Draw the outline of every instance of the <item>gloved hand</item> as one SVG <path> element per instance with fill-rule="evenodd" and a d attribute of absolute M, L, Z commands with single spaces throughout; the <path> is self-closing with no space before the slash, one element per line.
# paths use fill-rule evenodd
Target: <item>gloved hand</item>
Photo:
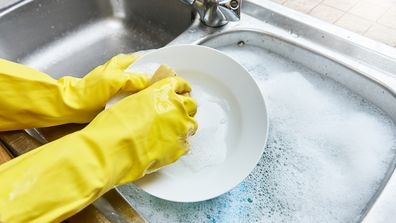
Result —
<path fill-rule="evenodd" d="M 93 119 L 104 107 L 108 100 L 119 91 L 137 92 L 145 88 L 149 85 L 149 78 L 143 74 L 124 72 L 124 70 L 134 62 L 138 57 L 137 55 L 119 55 L 114 57 L 103 65 L 99 66 L 82 78 L 77 78 L 69 76 L 65 76 L 58 80 L 53 79 L 48 75 L 23 65 L 0 59 L 0 103 L 1 107 L 0 118 L 0 131 L 13 130 L 36 127 L 44 127 L 58 125 L 68 123 L 87 123 Z"/>
<path fill-rule="evenodd" d="M 155 83 L 149 87 L 120 101 L 112 107 L 102 112 L 86 127 L 82 130 L 66 136 L 25 154 L 0 166 L 0 222 L 58 222 L 74 214 L 116 185 L 132 181 L 141 177 L 148 171 L 162 167 L 175 161 L 188 150 L 187 137 L 195 133 L 198 125 L 192 116 L 196 113 L 196 105 L 193 99 L 182 95 L 191 91 L 188 83 L 178 77 L 169 77 Z"/>

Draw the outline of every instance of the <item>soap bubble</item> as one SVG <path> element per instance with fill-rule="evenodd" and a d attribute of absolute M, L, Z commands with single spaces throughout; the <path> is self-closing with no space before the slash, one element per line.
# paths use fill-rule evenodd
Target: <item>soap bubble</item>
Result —
<path fill-rule="evenodd" d="M 308 69 L 263 49 L 247 45 L 241 48 L 236 45 L 219 49 L 233 57 L 248 69 L 264 92 L 269 113 L 270 125 L 268 144 L 260 161 L 250 175 L 239 185 L 229 192 L 217 198 L 207 201 L 195 203 L 177 203 L 165 201 L 151 196 L 131 185 L 125 185 L 122 189 L 136 209 L 150 221 L 160 222 L 353 222 L 359 219 L 362 211 L 378 188 L 395 154 L 395 127 L 391 119 L 375 106 L 338 83 Z"/>

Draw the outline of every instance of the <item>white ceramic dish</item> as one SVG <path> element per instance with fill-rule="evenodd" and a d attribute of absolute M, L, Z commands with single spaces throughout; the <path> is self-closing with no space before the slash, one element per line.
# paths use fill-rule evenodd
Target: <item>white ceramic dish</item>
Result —
<path fill-rule="evenodd" d="M 231 58 L 214 49 L 206 47 L 193 45 L 179 45 L 159 49 L 148 53 L 143 56 L 127 69 L 131 71 L 142 70 L 153 72 L 158 64 L 166 64 L 173 68 L 177 74 L 191 83 L 192 87 L 191 96 L 195 98 L 198 104 L 198 111 L 196 116 L 199 126 L 197 134 L 189 139 L 191 145 L 190 152 L 175 163 L 147 176 L 134 183 L 148 193 L 163 199 L 180 202 L 192 202 L 210 199 L 220 195 L 230 190 L 241 182 L 253 169 L 261 157 L 266 144 L 268 128 L 268 116 L 264 100 L 261 91 L 249 73 L 238 63 Z M 115 103 L 120 97 L 112 100 L 108 105 Z"/>

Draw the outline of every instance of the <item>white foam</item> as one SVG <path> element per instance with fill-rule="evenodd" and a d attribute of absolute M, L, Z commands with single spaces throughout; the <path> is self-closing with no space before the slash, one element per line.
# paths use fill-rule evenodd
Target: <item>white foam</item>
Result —
<path fill-rule="evenodd" d="M 356 222 L 369 200 L 377 190 L 395 154 L 395 137 L 396 129 L 391 119 L 375 106 L 337 83 L 310 70 L 261 48 L 246 45 L 241 47 L 235 46 L 220 49 L 243 64 L 252 74 L 265 94 L 267 107 L 269 112 L 270 128 L 267 147 L 257 167 L 245 181 L 228 193 L 213 200 L 191 204 L 167 202 L 147 195 L 132 186 L 123 188 L 130 195 L 130 200 L 149 221 L 172 222 Z"/>
<path fill-rule="evenodd" d="M 375 193 L 393 155 L 395 144 L 395 128 L 391 120 L 387 117 L 377 108 L 332 80 L 322 78 L 310 70 L 287 61 L 259 48 L 251 47 L 245 47 L 236 51 L 232 48 L 221 49 L 247 66 L 257 78 L 266 95 L 270 115 L 271 128 L 267 159 L 275 159 L 263 164 L 269 172 L 268 176 L 271 182 L 268 186 L 273 187 L 271 192 L 281 204 L 288 206 L 291 210 L 273 209 L 270 219 L 277 219 L 304 222 L 329 222 L 340 221 L 347 222 L 357 219 L 370 198 Z M 274 201 L 262 200 L 264 205 L 272 206 Z M 252 60 L 267 60 L 265 65 L 260 61 L 252 64 Z M 282 59 L 272 64 L 271 60 Z"/>
<path fill-rule="evenodd" d="M 184 71 L 181 75 L 191 83 L 193 90 L 190 95 L 197 101 L 198 107 L 197 113 L 195 117 L 199 125 L 196 134 L 188 139 L 191 146 L 189 153 L 182 157 L 175 163 L 161 170 L 163 173 L 172 175 L 174 177 L 189 177 L 192 173 L 196 174 L 200 172 L 204 172 L 207 167 L 218 166 L 225 161 L 229 147 L 229 142 L 235 142 L 237 131 L 240 127 L 237 121 L 239 116 L 239 111 L 229 109 L 236 106 L 235 100 L 230 92 L 220 83 L 204 74 L 191 71 Z M 234 104 L 232 107 L 230 104 Z"/>

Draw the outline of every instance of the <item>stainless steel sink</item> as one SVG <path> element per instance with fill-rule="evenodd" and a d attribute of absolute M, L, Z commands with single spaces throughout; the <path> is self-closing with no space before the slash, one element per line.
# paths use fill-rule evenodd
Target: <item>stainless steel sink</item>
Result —
<path fill-rule="evenodd" d="M 96 66 L 104 62 L 115 54 L 132 52 L 144 49 L 161 47 L 165 45 L 186 29 L 191 23 L 193 14 L 188 6 L 176 0 L 172 0 L 168 3 L 158 0 L 132 1 L 106 0 L 90 0 L 86 1 L 74 0 L 39 0 L 35 1 L 22 1 L 9 7 L 0 13 L 0 57 L 20 62 L 49 73 L 55 77 L 66 75 L 82 76 Z"/>
<path fill-rule="evenodd" d="M 396 122 L 396 50 L 390 47 L 283 7 L 266 0 L 252 0 L 243 2 L 241 21 L 218 28 L 211 28 L 203 26 L 188 7 L 175 0 L 170 4 L 160 0 L 132 1 L 76 1 L 35 0 L 19 2 L 0 13 L 0 56 L 32 66 L 47 72 L 56 77 L 67 75 L 81 76 L 115 54 L 160 47 L 169 44 L 200 44 L 219 49 L 242 61 L 241 54 L 248 53 L 254 60 L 245 60 L 243 64 L 254 73 L 254 67 L 260 63 L 267 73 L 277 75 L 275 70 L 269 67 L 274 66 L 283 71 L 282 63 L 286 63 L 294 69 L 302 67 L 326 82 L 333 82 L 362 99 L 362 103 L 369 103 L 383 111 L 391 121 Z M 251 176 L 235 189 L 220 197 L 209 201 L 191 204 L 173 203 L 151 197 L 130 184 L 122 186 L 116 189 L 150 221 L 155 222 L 173 221 L 186 222 L 283 222 L 352 222 L 381 220 L 384 222 L 395 217 L 395 212 L 388 207 L 396 206 L 395 192 L 396 176 L 392 176 L 395 168 L 395 155 L 392 149 L 388 158 L 383 162 L 384 170 L 378 180 L 369 185 L 361 185 L 353 178 L 348 186 L 357 188 L 352 194 L 362 194 L 362 188 L 371 188 L 370 192 L 359 198 L 359 202 L 350 209 L 348 196 L 340 203 L 335 202 L 328 206 L 319 202 L 320 210 L 315 209 L 309 210 L 297 204 L 314 198 L 303 193 L 292 194 L 286 191 L 271 194 L 269 186 L 279 187 L 263 166 L 258 166 Z M 274 161 L 265 156 L 259 165 L 266 165 Z M 265 83 L 265 76 L 253 74 L 258 82 Z M 289 188 L 300 187 L 299 182 L 291 179 L 292 184 Z M 324 212 L 332 217 L 324 219 L 317 216 Z M 357 169 L 357 175 L 364 175 L 367 169 Z M 331 211 L 344 209 L 345 213 L 340 215 Z M 300 176 L 308 172 L 298 169 Z M 290 202 L 289 198 L 298 202 Z"/>

